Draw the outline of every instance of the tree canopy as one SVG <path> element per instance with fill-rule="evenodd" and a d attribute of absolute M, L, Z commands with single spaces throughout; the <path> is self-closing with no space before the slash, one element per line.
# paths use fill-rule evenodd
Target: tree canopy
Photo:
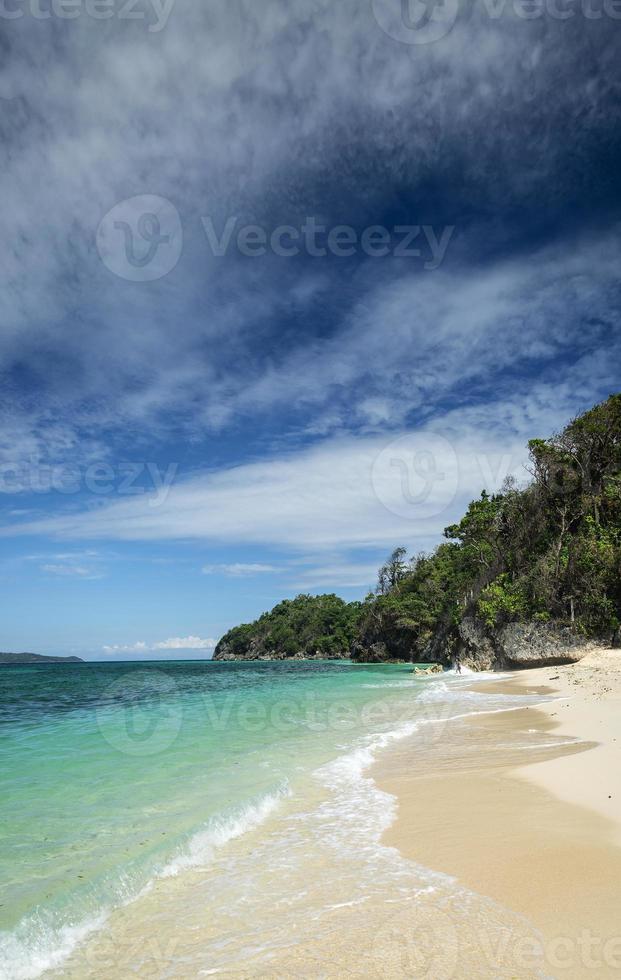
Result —
<path fill-rule="evenodd" d="M 291 600 L 284 600 L 253 622 L 235 627 L 222 637 L 216 648 L 215 659 L 222 659 L 226 656 L 243 659 L 257 659 L 261 657 L 288 658 L 297 656 L 307 658 L 315 657 L 320 658 L 348 657 L 356 631 L 360 603 L 347 603 L 334 594 L 315 596 L 301 594 Z"/>

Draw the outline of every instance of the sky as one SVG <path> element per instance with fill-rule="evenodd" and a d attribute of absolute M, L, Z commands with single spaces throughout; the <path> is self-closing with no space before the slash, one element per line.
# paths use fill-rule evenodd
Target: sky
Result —
<path fill-rule="evenodd" d="M 574 416 L 620 388 L 621 14 L 613 0 L 472 1 L 328 0 L 6 0 L 0 13 L 0 92 L 3 195 L 0 313 L 0 649 L 113 660 L 208 656 L 225 630 L 300 592 L 335 592 L 347 599 L 362 598 L 374 585 L 378 564 L 399 544 L 413 555 L 432 548 L 474 495 L 499 490 L 508 475 L 528 480 L 526 441 L 555 432 Z"/>

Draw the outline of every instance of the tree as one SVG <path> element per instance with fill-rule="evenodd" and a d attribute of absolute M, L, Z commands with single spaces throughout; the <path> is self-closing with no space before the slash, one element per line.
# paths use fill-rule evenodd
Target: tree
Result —
<path fill-rule="evenodd" d="M 407 552 L 405 548 L 401 547 L 397 547 L 379 570 L 378 575 L 377 593 L 381 595 L 387 594 L 406 576 L 408 569 L 408 562 L 405 560 Z"/>

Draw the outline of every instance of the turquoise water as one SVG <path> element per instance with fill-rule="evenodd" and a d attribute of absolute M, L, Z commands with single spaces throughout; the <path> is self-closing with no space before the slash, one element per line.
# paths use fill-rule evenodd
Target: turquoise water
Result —
<path fill-rule="evenodd" d="M 0 806 L 0 959 L 7 976 L 34 976 L 96 922 L 99 915 L 136 898 L 151 880 L 208 862 L 213 849 L 256 825 L 316 767 L 334 758 L 366 733 L 393 729 L 399 703 L 411 713 L 412 695 L 426 683 L 413 678 L 409 667 L 359 667 L 346 663 L 258 663 L 162 662 L 147 664 L 34 665 L 2 668 L 0 704 L 1 801 Z"/>
<path fill-rule="evenodd" d="M 468 937 L 475 923 L 482 936 L 522 935 L 522 925 L 500 909 L 458 889 L 454 881 L 411 863 L 380 840 L 395 816 L 395 800 L 377 787 L 366 770 L 384 748 L 407 736 L 413 757 L 440 770 L 443 758 L 468 741 L 467 716 L 533 703 L 537 698 L 470 691 L 468 677 L 416 677 L 409 666 L 359 666 L 342 662 L 252 663 L 163 662 L 114 664 L 35 665 L 0 668 L 0 979 L 27 980 L 43 975 L 64 980 L 125 980 L 126 976 L 289 975 L 295 959 L 297 975 L 444 976 L 441 970 L 424 973 L 385 965 L 395 953 L 393 930 L 410 935 L 414 960 L 418 964 L 417 936 L 436 930 L 435 954 L 447 959 L 446 934 Z M 504 973 L 493 966 L 493 976 L 516 976 L 513 961 Z M 466 938 L 459 940 L 460 956 L 470 947 Z M 539 742 L 536 732 L 518 739 Z"/>

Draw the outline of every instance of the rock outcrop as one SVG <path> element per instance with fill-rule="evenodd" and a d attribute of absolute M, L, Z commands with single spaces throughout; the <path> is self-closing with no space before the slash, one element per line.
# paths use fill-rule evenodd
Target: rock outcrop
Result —
<path fill-rule="evenodd" d="M 351 656 L 354 661 L 368 663 L 379 663 L 388 662 L 392 659 L 389 654 L 385 644 L 382 642 L 373 643 L 367 646 L 357 641 L 353 645 Z"/>
<path fill-rule="evenodd" d="M 347 651 L 338 654 L 324 653 L 320 650 L 310 651 L 299 650 L 293 653 L 288 653 L 276 650 L 269 653 L 265 653 L 262 646 L 259 642 L 252 642 L 243 654 L 233 652 L 226 644 L 220 645 L 216 654 L 212 659 L 226 662 L 243 660 L 268 662 L 285 660 L 290 661 L 296 661 L 314 659 L 347 659 L 348 655 Z"/>
<path fill-rule="evenodd" d="M 296 661 L 318 659 L 330 660 L 335 659 L 347 659 L 349 655 L 349 650 L 331 652 L 313 648 L 305 650 L 301 649 L 292 652 L 279 649 L 266 650 L 262 637 L 253 637 L 243 651 L 233 650 L 231 645 L 224 639 L 218 644 L 213 660 L 229 662 L 242 660 L 267 662 L 272 661 Z"/>
<path fill-rule="evenodd" d="M 487 627 L 483 621 L 467 615 L 458 625 L 442 624 L 436 631 L 417 660 L 449 667 L 457 656 L 464 666 L 476 671 L 508 670 L 543 666 L 548 667 L 578 662 L 592 647 L 599 645 L 596 641 L 587 639 L 565 624 L 553 622 L 516 622 L 494 629 Z M 351 658 L 363 663 L 403 662 L 403 659 L 391 656 L 384 643 L 378 642 L 365 647 L 356 642 Z"/>
<path fill-rule="evenodd" d="M 449 660 L 452 655 L 458 655 L 463 664 L 476 670 L 497 670 L 559 665 L 577 662 L 587 653 L 590 647 L 597 645 L 594 641 L 588 642 L 567 625 L 551 622 L 510 623 L 498 629 L 490 629 L 477 619 L 466 616 L 459 625 L 453 651 L 446 651 L 445 659 Z"/>

